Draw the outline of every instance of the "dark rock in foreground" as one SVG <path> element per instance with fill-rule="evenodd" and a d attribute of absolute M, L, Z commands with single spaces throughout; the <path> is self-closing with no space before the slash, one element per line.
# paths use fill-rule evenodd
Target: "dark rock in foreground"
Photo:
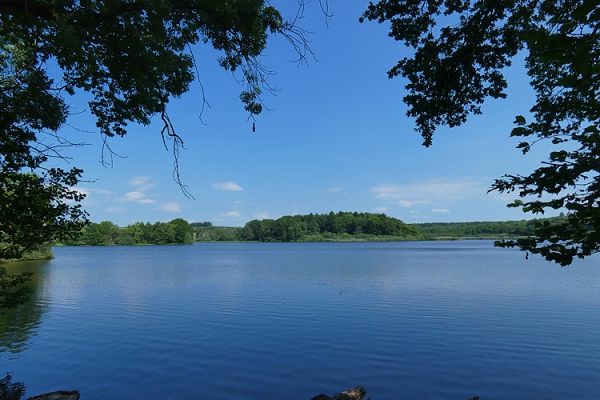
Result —
<path fill-rule="evenodd" d="M 311 400 L 368 400 L 366 397 L 367 392 L 364 388 L 360 387 L 356 387 L 345 391 L 344 391 L 333 396 L 329 396 L 324 394 L 320 394 L 312 398 Z"/>
<path fill-rule="evenodd" d="M 312 398 L 311 400 L 369 400 L 371 399 L 366 397 L 367 393 L 365 389 L 361 387 L 356 387 L 351 389 L 341 392 L 333 396 L 329 396 L 325 394 L 320 394 Z M 79 391 L 58 391 L 31 397 L 27 400 L 80 400 L 80 395 Z M 479 395 L 468 400 L 480 400 Z"/>
<path fill-rule="evenodd" d="M 58 391 L 31 397 L 27 400 L 80 400 L 80 395 L 79 391 Z"/>

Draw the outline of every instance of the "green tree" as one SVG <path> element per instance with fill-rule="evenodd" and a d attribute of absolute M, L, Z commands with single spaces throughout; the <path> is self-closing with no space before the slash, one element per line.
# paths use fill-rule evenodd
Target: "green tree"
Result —
<path fill-rule="evenodd" d="M 98 241 L 96 244 L 105 245 L 111 245 L 115 244 L 115 240 L 117 239 L 119 232 L 119 227 L 111 222 L 109 221 L 103 221 L 96 225 L 96 237 Z"/>
<path fill-rule="evenodd" d="M 509 174 L 495 181 L 490 190 L 518 193 L 521 198 L 508 205 L 533 213 L 543 213 L 548 210 L 567 210 L 566 219 L 546 220 L 536 225 L 530 238 L 497 243 L 502 246 L 516 246 L 564 265 L 570 264 L 574 257 L 584 257 L 600 251 L 600 37 L 600 5 L 597 0 L 525 0 L 503 1 L 471 0 L 380 0 L 369 5 L 362 18 L 391 24 L 389 36 L 414 50 L 412 55 L 402 59 L 387 72 L 390 78 L 401 76 L 407 79 L 405 102 L 408 106 L 407 114 L 415 118 L 417 131 L 422 135 L 425 146 L 430 146 L 436 128 L 443 125 L 455 127 L 464 123 L 471 114 L 480 114 L 485 98 L 504 98 L 507 85 L 504 72 L 521 50 L 526 53 L 526 67 L 537 97 L 528 117 L 516 116 L 511 136 L 524 138 L 518 146 L 525 154 L 540 140 L 557 146 L 541 166 L 526 176 Z"/>
<path fill-rule="evenodd" d="M 0 107 L 3 111 L 0 127 L 0 154 L 6 161 L 17 160 L 17 173 L 21 168 L 37 169 L 41 165 L 31 165 L 31 155 L 54 153 L 56 148 L 42 147 L 42 139 L 49 135 L 56 135 L 69 117 L 65 97 L 82 90 L 90 94 L 89 108 L 101 133 L 107 137 L 125 135 L 130 122 L 148 125 L 153 116 L 159 115 L 164 125 L 162 133 L 164 140 L 171 139 L 175 156 L 182 142 L 168 116 L 167 106 L 171 98 L 180 96 L 187 91 L 197 72 L 191 46 L 199 42 L 208 43 L 221 52 L 220 65 L 231 72 L 239 70 L 246 89 L 239 95 L 248 113 L 255 115 L 262 111 L 260 99 L 265 76 L 264 70 L 257 58 L 265 47 L 269 34 L 282 34 L 301 52 L 306 50 L 302 32 L 291 23 L 284 20 L 278 11 L 263 0 L 243 0 L 228 2 L 217 0 L 134 0 L 125 2 L 96 0 L 77 2 L 69 0 L 46 1 L 38 0 L 5 0 L 0 3 L 0 54 L 1 86 Z M 50 77 L 47 68 L 50 59 L 58 66 L 58 75 Z"/>
<path fill-rule="evenodd" d="M 137 222 L 133 224 L 121 229 L 116 244 L 123 245 L 132 245 L 142 243 L 143 227 L 142 229 L 143 223 Z"/>
<path fill-rule="evenodd" d="M 193 243 L 193 229 L 189 223 L 185 220 L 181 218 L 172 220 L 168 224 L 173 228 L 174 232 L 173 241 L 174 243 L 183 244 L 188 244 Z"/>
<path fill-rule="evenodd" d="M 152 225 L 152 231 L 153 241 L 150 243 L 157 244 L 167 244 L 175 242 L 175 227 L 168 223 L 157 222 Z"/>
<path fill-rule="evenodd" d="M 241 76 L 246 85 L 240 97 L 247 111 L 253 115 L 262 112 L 260 98 L 264 74 L 257 57 L 265 47 L 268 36 L 277 33 L 289 39 L 302 52 L 302 32 L 281 17 L 279 12 L 263 0 L 245 0 L 230 2 L 215 0 L 139 0 L 120 2 L 93 0 L 84 2 L 28 0 L 3 0 L 0 7 L 0 240 L 12 244 L 5 250 L 13 255 L 30 245 L 31 238 L 48 241 L 79 231 L 86 216 L 77 203 L 85 196 L 73 189 L 83 172 L 75 167 L 69 171 L 45 166 L 49 157 L 60 157 L 60 149 L 67 143 L 58 136 L 69 115 L 66 97 L 80 90 L 90 94 L 89 108 L 101 133 L 106 137 L 125 135 L 128 123 L 149 124 L 152 117 L 158 114 L 165 126 L 161 133 L 166 141 L 170 138 L 175 156 L 182 142 L 169 118 L 167 108 L 170 99 L 186 92 L 197 70 L 190 46 L 203 41 L 223 53 L 219 62 L 224 69 L 231 71 L 241 70 Z M 55 63 L 57 74 L 50 76 L 47 67 Z M 30 216 L 33 221 L 21 222 Z"/>
<path fill-rule="evenodd" d="M 306 215 L 284 216 L 276 220 L 250 220 L 241 230 L 239 235 L 242 240 L 273 241 L 282 241 L 286 242 L 303 240 L 306 235 L 320 235 L 324 238 L 346 237 L 363 233 L 375 237 L 385 235 L 405 239 L 421 239 L 425 237 L 419 229 L 408 225 L 397 219 L 380 214 L 341 212 L 335 213 L 331 212 L 327 214 L 312 214 Z"/>
<path fill-rule="evenodd" d="M 158 115 L 164 124 L 161 134 L 166 143 L 170 140 L 175 159 L 174 177 L 180 183 L 177 159 L 182 140 L 169 119 L 167 106 L 171 98 L 180 96 L 187 91 L 198 70 L 190 47 L 197 43 L 208 43 L 223 53 L 218 62 L 224 69 L 232 72 L 240 70 L 245 87 L 240 96 L 246 111 L 255 116 L 263 110 L 260 99 L 264 78 L 264 70 L 257 59 L 271 34 L 282 34 L 300 53 L 307 50 L 302 31 L 283 19 L 280 13 L 265 0 L 224 1 L 220 0 L 145 0 L 115 1 L 93 0 L 78 2 L 67 0 L 1 0 L 0 5 L 0 243 L 0 258 L 18 258 L 27 249 L 52 240 L 70 240 L 79 233 L 88 218 L 79 203 L 85 196 L 74 189 L 83 172 L 76 168 L 67 170 L 47 167 L 48 158 L 61 158 L 60 149 L 71 143 L 60 136 L 60 130 L 65 124 L 69 115 L 66 98 L 78 91 L 90 94 L 89 108 L 102 135 L 108 137 L 126 135 L 128 123 L 149 124 L 152 117 Z M 49 76 L 48 65 L 55 65 L 57 74 Z"/>

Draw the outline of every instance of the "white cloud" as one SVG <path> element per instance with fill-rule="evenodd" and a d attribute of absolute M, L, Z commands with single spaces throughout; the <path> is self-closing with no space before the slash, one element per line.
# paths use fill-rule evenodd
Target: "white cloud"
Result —
<path fill-rule="evenodd" d="M 397 185 L 387 183 L 372 187 L 370 190 L 378 199 L 395 201 L 401 206 L 409 208 L 417 204 L 426 204 L 440 201 L 455 200 L 461 199 L 476 194 L 486 194 L 485 180 L 472 178 L 461 178 L 456 180 L 444 179 L 437 179 L 414 183 L 409 184 Z"/>
<path fill-rule="evenodd" d="M 155 186 L 150 177 L 146 176 L 138 176 L 129 180 L 129 184 L 133 187 L 134 187 L 136 191 L 140 192 L 144 192 L 151 188 Z"/>
<path fill-rule="evenodd" d="M 231 218 L 240 218 L 241 216 L 241 214 L 239 212 L 235 211 L 229 211 L 229 212 L 221 214 L 222 217 Z"/>
<path fill-rule="evenodd" d="M 329 193 L 338 193 L 342 191 L 343 189 L 340 187 L 330 187 L 332 188 L 328 188 L 327 191 Z"/>
<path fill-rule="evenodd" d="M 151 178 L 147 176 L 138 176 L 129 180 L 129 184 L 133 186 L 139 186 L 147 184 L 151 182 Z"/>
<path fill-rule="evenodd" d="M 374 210 L 375 213 L 379 213 L 384 214 L 390 210 L 390 208 L 388 207 L 382 206 L 380 207 L 376 207 Z"/>
<path fill-rule="evenodd" d="M 133 191 L 126 193 L 123 197 L 124 201 L 136 203 L 141 204 L 153 204 L 157 202 L 147 197 L 145 193 L 137 191 Z"/>
<path fill-rule="evenodd" d="M 147 176 L 138 176 L 129 180 L 129 184 L 135 189 L 131 191 L 126 193 L 121 200 L 126 202 L 130 202 L 138 204 L 142 204 L 146 205 L 150 204 L 154 204 L 157 202 L 151 198 L 147 195 L 146 191 L 155 186 L 152 182 L 151 178 Z"/>
<path fill-rule="evenodd" d="M 161 206 L 161 210 L 169 212 L 179 212 L 181 211 L 180 204 L 176 202 L 166 202 L 168 203 L 163 203 Z"/>
<path fill-rule="evenodd" d="M 415 205 L 420 204 L 426 204 L 430 203 L 430 201 L 424 200 L 401 200 L 396 203 L 402 207 L 407 208 L 411 208 Z"/>
<path fill-rule="evenodd" d="M 131 191 L 133 192 L 129 192 L 124 195 L 124 200 L 134 202 L 136 202 L 144 198 L 145 196 L 145 194 L 141 192 Z"/>
<path fill-rule="evenodd" d="M 124 207 L 118 206 L 113 206 L 105 209 L 106 212 L 111 213 L 118 213 L 124 211 Z"/>
<path fill-rule="evenodd" d="M 431 211 L 435 213 L 450 213 L 450 210 L 445 208 L 433 208 Z"/>
<path fill-rule="evenodd" d="M 217 183 L 213 183 L 213 188 L 217 190 L 230 191 L 242 191 L 245 189 L 242 187 L 234 182 L 215 182 Z"/>

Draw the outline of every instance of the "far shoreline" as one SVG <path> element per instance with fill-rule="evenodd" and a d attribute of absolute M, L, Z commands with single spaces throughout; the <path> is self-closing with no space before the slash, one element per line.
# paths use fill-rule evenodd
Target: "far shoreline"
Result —
<path fill-rule="evenodd" d="M 483 241 L 514 240 L 522 237 L 516 236 L 514 237 L 441 237 L 413 239 L 404 239 L 400 238 L 394 239 L 379 238 L 369 239 L 360 238 L 352 239 L 333 239 L 311 240 L 279 241 L 238 240 L 201 240 L 190 243 L 175 243 L 153 244 L 99 244 L 95 245 L 83 244 L 53 244 L 52 247 L 146 247 L 167 246 L 172 247 L 183 246 L 187 246 L 206 243 L 212 244 L 219 243 L 227 243 L 231 244 L 244 243 L 325 243 L 390 243 L 413 242 L 457 241 Z"/>

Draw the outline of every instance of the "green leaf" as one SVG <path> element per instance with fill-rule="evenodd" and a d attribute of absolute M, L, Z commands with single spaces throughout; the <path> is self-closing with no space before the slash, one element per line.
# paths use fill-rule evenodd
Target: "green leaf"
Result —
<path fill-rule="evenodd" d="M 513 123 L 516 124 L 521 125 L 525 125 L 526 123 L 526 118 L 521 115 L 517 115 Z"/>

